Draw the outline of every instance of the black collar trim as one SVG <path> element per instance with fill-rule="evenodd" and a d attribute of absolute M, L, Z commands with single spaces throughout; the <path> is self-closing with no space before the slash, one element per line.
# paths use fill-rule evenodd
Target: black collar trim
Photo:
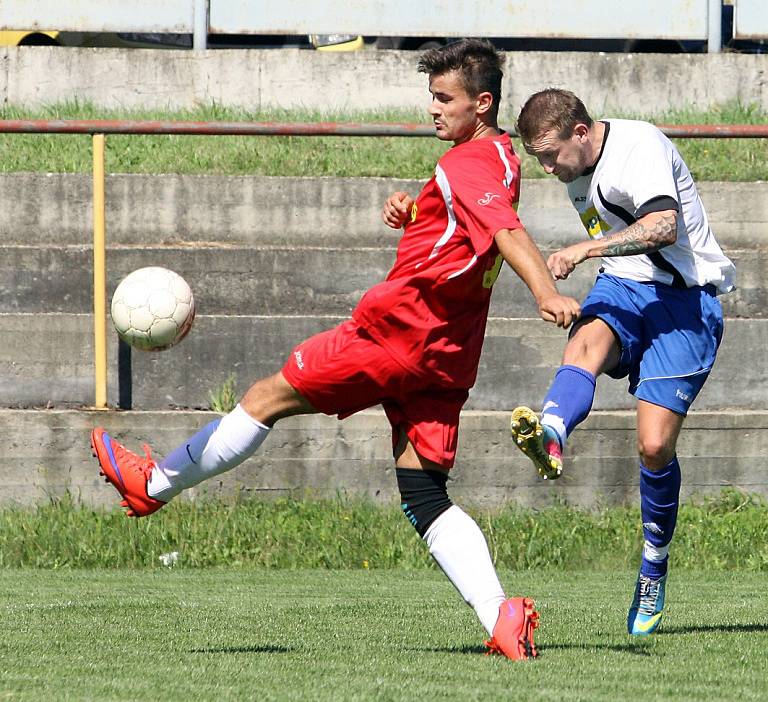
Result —
<path fill-rule="evenodd" d="M 582 174 L 583 176 L 589 175 L 593 173 L 603 154 L 609 134 L 610 128 L 610 123 L 601 119 L 600 122 L 605 125 L 605 129 L 603 139 L 600 152 L 594 164 L 586 169 Z"/>

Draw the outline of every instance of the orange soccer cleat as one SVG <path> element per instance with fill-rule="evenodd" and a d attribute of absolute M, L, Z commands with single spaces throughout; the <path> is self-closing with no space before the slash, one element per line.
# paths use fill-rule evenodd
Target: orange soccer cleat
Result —
<path fill-rule="evenodd" d="M 485 643 L 488 648 L 488 654 L 501 654 L 512 660 L 522 660 L 535 658 L 538 654 L 534 644 L 533 631 L 539 626 L 539 613 L 534 609 L 535 603 L 531 598 L 516 597 L 505 600 L 500 606 L 498 619 L 494 627 L 491 639 Z"/>
<path fill-rule="evenodd" d="M 105 476 L 107 482 L 111 483 L 124 499 L 121 502 L 121 506 L 127 508 L 127 516 L 132 517 L 148 516 L 162 507 L 167 503 L 151 498 L 147 493 L 147 482 L 156 463 L 151 456 L 149 446 L 144 445 L 145 454 L 143 458 L 127 449 L 108 435 L 103 428 L 95 428 L 91 434 L 91 443 L 94 455 L 98 460 L 101 468 L 100 475 Z"/>

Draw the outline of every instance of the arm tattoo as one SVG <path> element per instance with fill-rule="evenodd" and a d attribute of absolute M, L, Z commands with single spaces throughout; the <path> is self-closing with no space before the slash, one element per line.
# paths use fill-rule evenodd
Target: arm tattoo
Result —
<path fill-rule="evenodd" d="M 600 253 L 605 256 L 624 256 L 651 253 L 671 244 L 676 240 L 676 212 L 667 212 L 650 222 L 640 220 L 614 235 L 607 237 Z"/>

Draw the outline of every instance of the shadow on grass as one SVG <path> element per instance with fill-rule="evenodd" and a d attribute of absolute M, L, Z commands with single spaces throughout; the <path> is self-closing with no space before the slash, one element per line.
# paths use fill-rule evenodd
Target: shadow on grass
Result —
<path fill-rule="evenodd" d="M 466 645 L 462 646 L 430 647 L 406 647 L 404 650 L 415 652 L 422 652 L 445 653 L 466 655 L 470 654 L 471 655 L 483 654 L 487 651 L 486 647 L 481 645 Z"/>
<path fill-rule="evenodd" d="M 578 650 L 591 651 L 600 650 L 620 652 L 643 656 L 649 656 L 653 654 L 645 649 L 642 644 L 611 645 L 607 644 L 556 644 L 536 645 L 540 656 L 548 651 L 561 650 Z M 443 653 L 466 655 L 486 654 L 487 650 L 485 646 L 477 645 L 467 645 L 452 647 L 410 647 L 405 650 L 409 651 Z"/>
<path fill-rule="evenodd" d="M 550 644 L 536 646 L 540 654 L 544 653 L 550 650 L 572 650 L 595 651 L 601 650 L 606 651 L 612 651 L 620 653 L 627 653 L 640 656 L 650 656 L 654 654 L 647 650 L 642 642 L 634 644 L 590 644 L 586 643 L 574 644 Z"/>
<path fill-rule="evenodd" d="M 699 633 L 713 632 L 720 633 L 740 633 L 763 632 L 768 632 L 768 624 L 713 624 L 711 625 L 687 626 L 666 626 L 658 631 L 656 635 L 669 635 Z"/>
<path fill-rule="evenodd" d="M 266 645 L 264 646 L 243 646 L 239 647 L 233 646 L 205 648 L 191 649 L 189 653 L 220 654 L 256 653 L 289 653 L 291 649 L 284 646 L 278 646 Z"/>

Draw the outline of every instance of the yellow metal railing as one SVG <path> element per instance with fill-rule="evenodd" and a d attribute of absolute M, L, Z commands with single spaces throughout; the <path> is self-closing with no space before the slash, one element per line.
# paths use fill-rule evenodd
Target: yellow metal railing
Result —
<path fill-rule="evenodd" d="M 93 146 L 93 294 L 94 318 L 95 409 L 107 409 L 107 337 L 106 314 L 106 237 L 105 214 L 105 143 L 106 139 L 104 134 L 94 134 L 92 138 Z"/>

